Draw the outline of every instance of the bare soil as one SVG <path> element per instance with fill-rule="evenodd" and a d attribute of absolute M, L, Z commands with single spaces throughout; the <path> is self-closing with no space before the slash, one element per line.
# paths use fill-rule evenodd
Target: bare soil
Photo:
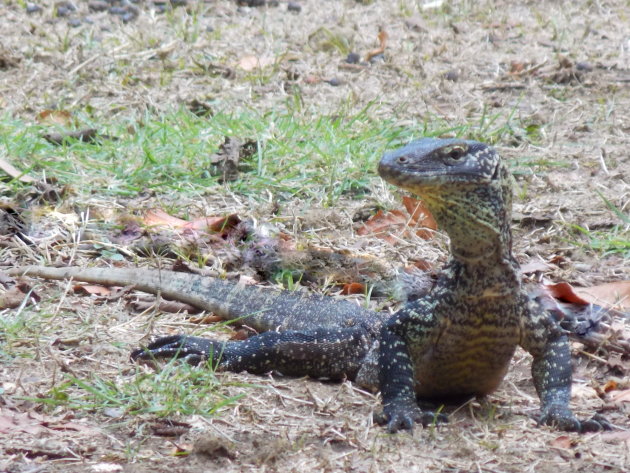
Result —
<path fill-rule="evenodd" d="M 334 113 L 343 106 L 356 112 L 373 100 L 377 116 L 395 117 L 403 124 L 439 118 L 447 123 L 480 123 L 483 115 L 515 116 L 521 127 L 496 146 L 507 159 L 523 162 L 515 204 L 516 255 L 524 263 L 541 260 L 550 263 L 544 278 L 584 285 L 630 278 L 629 260 L 619 253 L 604 255 L 579 244 L 587 241 L 569 231 L 572 224 L 605 232 L 620 223 L 597 192 L 627 215 L 629 210 L 630 56 L 630 10 L 626 0 L 558 2 L 462 1 L 427 2 L 405 1 L 301 0 L 301 12 L 290 12 L 285 1 L 269 7 L 238 6 L 234 1 L 189 2 L 163 13 L 156 3 L 113 4 L 121 14 L 98 10 L 99 2 L 54 3 L 41 1 L 41 10 L 29 13 L 21 1 L 0 3 L 0 105 L 7 113 L 29 121 L 42 109 L 90 107 L 103 117 L 135 116 L 217 98 L 233 107 L 282 108 L 292 87 L 300 87 L 304 107 L 319 115 Z M 246 395 L 214 418 L 178 416 L 187 426 L 164 437 L 156 434 L 157 419 L 60 408 L 50 411 L 25 398 L 47 394 L 68 375 L 116 380 L 136 374 L 128 360 L 129 350 L 151 335 L 190 330 L 195 326 L 182 315 L 131 314 L 121 299 L 105 304 L 72 293 L 65 284 L 48 283 L 36 291 L 45 297 L 37 307 L 24 309 L 33 317 L 33 337 L 25 338 L 18 357 L 0 363 L 0 420 L 12 415 L 21 430 L 0 423 L 0 470 L 13 472 L 64 471 L 196 471 L 517 472 L 622 472 L 630 470 L 630 405 L 600 393 L 605 382 L 617 380 L 619 389 L 628 389 L 627 361 L 584 355 L 577 344 L 573 407 L 582 419 L 600 411 L 616 426 L 615 432 L 577 435 L 534 426 L 538 402 L 529 376 L 530 356 L 518 351 L 512 368 L 500 390 L 487 399 L 448 409 L 450 424 L 391 436 L 372 422 L 372 413 L 379 408 L 379 398 L 346 383 L 222 373 L 223 395 Z M 299 230 L 317 227 L 322 242 L 355 241 L 352 214 L 333 208 L 317 214 L 313 224 L 304 215 Z M 206 214 L 236 211 L 239 215 L 272 218 L 270 207 L 224 197 L 207 203 Z M 378 30 L 386 31 L 389 37 L 383 56 L 366 65 L 350 65 L 335 43 L 345 43 L 364 60 L 368 52 L 378 48 Z M 7 262 L 29 264 L 38 261 L 38 253 L 50 255 L 52 239 L 41 239 L 35 247 L 6 250 Z M 445 260 L 443 239 L 400 250 L 433 262 Z M 251 81 L 241 59 L 251 55 L 275 63 L 265 80 Z M 72 226 L 61 218 L 55 223 L 61 237 L 71 240 Z M 378 183 L 373 202 L 393 199 Z M 46 331 L 35 321 L 39 311 L 49 314 Z M 377 255 L 387 245 L 360 240 Z M 108 207 L 95 196 L 92 205 Z"/>

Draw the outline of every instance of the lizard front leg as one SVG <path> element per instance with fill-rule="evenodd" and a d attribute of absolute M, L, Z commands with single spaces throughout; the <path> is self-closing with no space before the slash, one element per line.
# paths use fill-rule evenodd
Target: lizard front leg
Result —
<path fill-rule="evenodd" d="M 541 402 L 541 414 L 538 420 L 539 425 L 552 425 L 563 431 L 586 432 L 604 430 L 610 430 L 610 424 L 600 416 L 595 416 L 591 419 L 584 421 L 578 420 L 569 407 L 572 379 L 572 368 L 569 342 L 567 337 L 552 317 L 541 309 L 540 315 L 536 317 L 528 317 L 524 329 L 524 335 L 521 345 L 533 355 L 532 375 L 535 387 Z"/>
<path fill-rule="evenodd" d="M 425 426 L 435 421 L 440 422 L 447 422 L 446 416 L 429 411 L 422 411 L 418 405 L 416 400 L 413 362 L 410 355 L 407 339 L 411 334 L 415 348 L 428 342 L 430 333 L 435 324 L 432 317 L 420 317 L 418 313 L 413 310 L 403 309 L 389 320 L 382 328 L 379 343 L 379 382 L 383 403 L 383 415 L 376 417 L 379 423 L 387 423 L 388 432 L 392 433 L 402 429 L 412 430 L 415 422 L 420 423 Z"/>

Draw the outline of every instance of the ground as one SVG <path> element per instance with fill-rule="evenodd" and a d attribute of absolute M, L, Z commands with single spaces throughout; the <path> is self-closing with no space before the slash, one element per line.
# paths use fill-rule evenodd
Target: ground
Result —
<path fill-rule="evenodd" d="M 270 110 L 287 109 L 315 117 L 356 114 L 365 109 L 374 122 L 390 121 L 420 137 L 426 127 L 491 141 L 510 163 L 517 179 L 514 223 L 516 256 L 522 264 L 546 262 L 536 277 L 582 285 L 630 279 L 627 224 L 622 218 L 629 211 L 630 53 L 628 1 L 522 2 L 301 0 L 299 12 L 290 10 L 286 2 L 265 6 L 247 6 L 257 2 L 185 1 L 169 3 L 74 2 L 0 3 L 3 37 L 0 49 L 0 106 L 4 111 L 5 133 L 10 119 L 33 122 L 37 114 L 48 109 L 82 110 L 96 123 L 129 121 L 137 128 L 146 117 L 199 103 L 230 110 L 255 109 L 263 116 Z M 128 352 L 152 335 L 196 330 L 197 325 L 181 314 L 134 313 L 119 298 L 108 302 L 74 294 L 65 283 L 37 285 L 38 306 L 0 311 L 5 322 L 0 342 L 11 341 L 0 353 L 0 470 L 13 472 L 66 471 L 288 471 L 619 472 L 630 470 L 629 405 L 602 393 L 605 383 L 616 380 L 619 390 L 628 388 L 627 372 L 601 355 L 585 355 L 577 344 L 573 407 L 581 418 L 601 411 L 617 428 L 613 433 L 567 434 L 534 426 L 538 404 L 529 374 L 530 357 L 519 351 L 500 390 L 488 398 L 448 409 L 450 424 L 390 436 L 371 421 L 380 399 L 347 383 L 223 373 L 201 377 L 201 383 L 213 383 L 207 403 L 239 397 L 209 416 L 179 412 L 164 419 L 146 409 L 134 415 L 120 398 L 105 410 L 84 394 L 102 383 L 117 386 L 155 374 L 150 368 L 129 364 Z M 444 238 L 427 241 L 414 238 L 396 249 L 372 236 L 356 235 L 356 211 L 395 206 L 399 195 L 370 174 L 367 194 L 358 199 L 347 195 L 332 203 L 295 194 L 278 208 L 270 190 L 258 200 L 218 186 L 194 201 L 187 195 L 176 195 L 100 196 L 74 182 L 55 215 L 67 215 L 89 203 L 95 219 L 114 209 L 188 205 L 192 216 L 234 213 L 261 221 L 285 222 L 284 230 L 308 234 L 320 244 L 358 249 L 401 263 L 418 258 L 440 265 L 448 253 Z M 0 248 L 0 265 L 36 263 L 46 259 L 88 264 L 93 248 L 55 246 L 72 238 L 72 224 L 47 212 L 47 226 L 42 229 L 41 216 L 30 215 L 38 232 L 30 246 L 8 235 Z M 7 144 L 1 156 L 39 177 L 29 155 L 19 156 Z M 160 382 L 178 383 L 175 372 L 186 369 L 176 366 Z M 12 204 L 11 187 L 1 187 L 3 203 Z M 358 65 L 345 61 L 349 52 L 360 54 Z"/>

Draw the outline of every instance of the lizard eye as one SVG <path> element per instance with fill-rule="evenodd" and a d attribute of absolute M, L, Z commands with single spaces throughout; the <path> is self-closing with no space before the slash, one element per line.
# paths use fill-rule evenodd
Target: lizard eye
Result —
<path fill-rule="evenodd" d="M 458 160 L 462 158 L 465 154 L 465 149 L 459 146 L 456 146 L 451 149 L 447 154 L 448 157 L 453 160 Z"/>
<path fill-rule="evenodd" d="M 402 164 L 407 164 L 409 161 L 408 157 L 404 155 L 402 156 L 400 156 L 396 159 L 397 163 Z"/>

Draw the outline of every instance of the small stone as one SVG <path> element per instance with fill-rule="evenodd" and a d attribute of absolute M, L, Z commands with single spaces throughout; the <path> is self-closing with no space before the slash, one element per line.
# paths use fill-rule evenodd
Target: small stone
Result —
<path fill-rule="evenodd" d="M 81 26 L 81 20 L 77 18 L 73 18 L 68 20 L 68 25 L 72 27 L 77 27 Z"/>
<path fill-rule="evenodd" d="M 353 64 L 358 64 L 360 61 L 360 55 L 357 53 L 352 52 L 348 54 L 346 58 L 346 63 Z"/>
<path fill-rule="evenodd" d="M 594 69 L 593 65 L 587 62 L 577 62 L 575 66 L 578 71 L 584 71 L 589 72 L 593 70 Z"/>
<path fill-rule="evenodd" d="M 108 10 L 109 6 L 109 3 L 105 1 L 99 0 L 89 1 L 88 6 L 89 10 L 95 12 L 100 12 Z"/>
<path fill-rule="evenodd" d="M 338 86 L 342 85 L 342 81 L 340 79 L 336 78 L 331 78 L 331 79 L 324 81 L 326 82 L 330 85 L 335 87 Z"/>
<path fill-rule="evenodd" d="M 134 12 L 132 12 L 130 11 L 121 16 L 123 23 L 127 23 L 133 21 L 137 16 L 138 15 Z"/>
<path fill-rule="evenodd" d="M 40 12 L 42 9 L 39 5 L 31 3 L 27 3 L 26 6 L 26 12 L 29 14 Z"/>
<path fill-rule="evenodd" d="M 383 53 L 379 53 L 369 58 L 369 62 L 372 63 L 383 62 L 385 59 L 385 57 Z"/>
<path fill-rule="evenodd" d="M 239 6 L 256 7 L 264 6 L 266 2 L 266 0 L 239 0 L 238 3 Z"/>
<path fill-rule="evenodd" d="M 302 8 L 301 5 L 296 2 L 289 1 L 287 7 L 288 11 L 290 11 L 296 13 L 300 13 Z"/>
<path fill-rule="evenodd" d="M 459 73 L 455 70 L 451 70 L 444 74 L 445 79 L 451 81 L 455 82 L 459 80 Z"/>

